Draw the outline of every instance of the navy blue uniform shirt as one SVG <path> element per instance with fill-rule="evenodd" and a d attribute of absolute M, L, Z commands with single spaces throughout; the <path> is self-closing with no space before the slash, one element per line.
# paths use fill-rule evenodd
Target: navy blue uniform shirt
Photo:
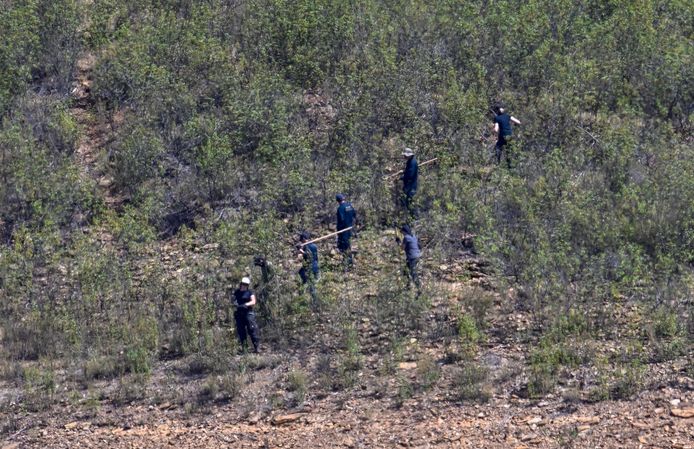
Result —
<path fill-rule="evenodd" d="M 356 212 L 350 203 L 344 200 L 339 206 L 337 210 L 337 230 L 341 230 L 353 226 L 356 216 Z"/>
<path fill-rule="evenodd" d="M 314 243 L 310 243 L 304 246 L 304 260 L 309 263 L 311 268 L 314 273 L 318 273 L 319 268 L 318 261 L 318 247 Z"/>
<path fill-rule="evenodd" d="M 403 188 L 406 193 L 412 193 L 416 192 L 418 185 L 418 164 L 416 159 L 413 155 L 412 157 L 408 158 L 404 172 L 402 176 L 403 184 Z"/>
<path fill-rule="evenodd" d="M 241 306 L 251 301 L 251 297 L 254 293 L 250 290 L 247 290 L 243 291 L 239 289 L 237 289 L 234 293 L 234 298 L 237 304 L 237 305 Z"/>
<path fill-rule="evenodd" d="M 305 251 L 304 256 L 305 258 L 313 263 L 318 261 L 318 252 L 317 245 L 314 244 L 316 243 L 310 243 L 304 246 Z"/>
<path fill-rule="evenodd" d="M 495 116 L 494 122 L 499 124 L 499 136 L 508 136 L 512 135 L 511 117 L 508 113 L 503 113 Z"/>

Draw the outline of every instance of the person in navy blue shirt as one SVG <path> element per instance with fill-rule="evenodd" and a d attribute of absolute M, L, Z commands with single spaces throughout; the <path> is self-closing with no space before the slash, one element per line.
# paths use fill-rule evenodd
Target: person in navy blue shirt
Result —
<path fill-rule="evenodd" d="M 405 168 L 402 175 L 403 187 L 403 204 L 406 209 L 412 216 L 416 216 L 416 211 L 414 210 L 413 199 L 418 187 L 418 164 L 414 152 L 411 148 L 406 148 L 402 153 L 406 160 Z"/>
<path fill-rule="evenodd" d="M 405 253 L 407 262 L 408 280 L 408 289 L 410 286 L 410 282 L 413 281 L 418 291 L 422 290 L 418 274 L 417 267 L 421 255 L 421 251 L 417 237 L 414 234 L 409 225 L 405 224 L 400 228 L 403 234 L 402 247 Z"/>
<path fill-rule="evenodd" d="M 256 304 L 256 298 L 254 294 L 250 289 L 251 280 L 245 276 L 241 281 L 238 289 L 233 292 L 233 298 L 236 308 L 234 315 L 237 333 L 242 351 L 245 352 L 246 348 L 247 337 L 249 336 L 253 345 L 255 354 L 259 352 L 259 347 L 258 328 L 256 320 L 255 313 L 253 309 Z"/>
<path fill-rule="evenodd" d="M 316 305 L 318 300 L 315 286 L 320 277 L 320 273 L 318 259 L 318 249 L 315 243 L 305 243 L 309 241 L 310 235 L 308 232 L 302 232 L 299 237 L 300 239 L 299 252 L 302 258 L 302 267 L 299 272 L 303 284 L 307 285 L 314 305 Z"/>
<path fill-rule="evenodd" d="M 346 201 L 344 194 L 336 194 L 336 200 L 339 205 L 337 209 L 336 219 L 337 217 L 337 231 L 339 231 L 354 226 L 356 218 L 356 212 L 350 202 Z M 352 234 L 352 229 L 338 234 L 337 241 L 337 249 L 343 254 L 345 266 L 346 269 L 353 264 L 353 260 L 350 241 Z"/>
<path fill-rule="evenodd" d="M 511 142 L 513 134 L 512 124 L 521 125 L 521 122 L 516 118 L 508 114 L 501 105 L 498 104 L 494 106 L 493 110 L 495 114 L 494 123 L 494 131 L 497 135 L 496 150 L 496 154 L 497 164 L 500 164 L 502 155 L 505 151 L 508 168 L 511 168 L 511 156 L 508 145 Z"/>

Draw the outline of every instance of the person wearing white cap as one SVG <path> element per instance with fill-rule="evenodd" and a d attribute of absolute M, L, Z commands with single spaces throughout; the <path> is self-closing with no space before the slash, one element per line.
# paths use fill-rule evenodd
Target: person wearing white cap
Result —
<path fill-rule="evenodd" d="M 413 203 L 413 199 L 418 187 L 418 164 L 414 152 L 411 148 L 406 147 L 402 153 L 402 155 L 406 160 L 406 164 L 402 174 L 403 188 L 403 205 L 411 216 L 416 216 L 416 212 Z"/>
<path fill-rule="evenodd" d="M 250 289 L 251 280 L 247 277 L 243 277 L 238 289 L 233 293 L 236 308 L 234 315 L 237 333 L 241 346 L 242 351 L 246 352 L 246 343 L 248 335 L 253 345 L 255 354 L 259 352 L 259 347 L 258 328 L 255 315 L 253 308 L 256 303 L 256 297 Z"/>

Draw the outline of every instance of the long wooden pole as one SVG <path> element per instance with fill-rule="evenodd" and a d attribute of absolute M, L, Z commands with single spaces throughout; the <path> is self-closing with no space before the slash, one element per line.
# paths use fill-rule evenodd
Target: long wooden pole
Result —
<path fill-rule="evenodd" d="M 602 145 L 602 143 L 599 139 L 582 127 L 576 125 L 575 127 L 580 130 L 584 132 L 590 136 L 594 141 Z"/>
<path fill-rule="evenodd" d="M 388 175 L 384 177 L 384 180 L 388 180 L 401 174 L 405 172 L 402 169 L 401 171 Z M 438 160 L 438 158 L 434 158 L 434 159 L 429 160 L 422 163 L 418 165 L 419 167 L 427 165 L 434 162 Z"/>
<path fill-rule="evenodd" d="M 308 244 L 317 242 L 328 238 L 339 234 L 347 231 L 353 229 L 353 226 L 350 226 L 350 227 L 337 231 L 315 239 L 309 241 L 301 244 L 302 247 Z"/>

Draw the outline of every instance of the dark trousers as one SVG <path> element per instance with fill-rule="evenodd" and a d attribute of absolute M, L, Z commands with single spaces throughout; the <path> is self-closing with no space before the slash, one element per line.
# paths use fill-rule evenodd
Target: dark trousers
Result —
<path fill-rule="evenodd" d="M 304 285 L 308 285 L 309 292 L 311 296 L 313 303 L 317 303 L 318 299 L 316 291 L 316 283 L 320 277 L 320 273 L 319 269 L 317 265 L 313 265 L 310 269 L 303 267 L 300 269 L 299 274 Z"/>
<path fill-rule="evenodd" d="M 237 334 L 241 345 L 244 350 L 246 346 L 247 336 L 249 336 L 256 352 L 258 349 L 259 342 L 258 335 L 258 328 L 254 311 L 244 308 L 239 308 L 234 312 Z"/>
<path fill-rule="evenodd" d="M 496 150 L 496 158 L 497 164 L 500 164 L 502 156 L 505 154 L 506 159 L 508 168 L 511 168 L 512 164 L 512 136 L 505 136 L 499 135 L 495 148 Z"/>
<path fill-rule="evenodd" d="M 407 269 L 409 277 L 408 280 L 408 287 L 410 284 L 410 279 L 415 285 L 419 290 L 421 287 L 417 267 L 419 259 L 415 258 L 413 259 L 407 259 Z"/>
<path fill-rule="evenodd" d="M 417 217 L 417 211 L 414 204 L 414 198 L 416 191 L 414 190 L 407 190 L 407 189 L 403 191 L 402 200 L 402 204 L 403 208 L 407 211 L 410 216 L 416 219 Z"/>
<path fill-rule="evenodd" d="M 353 260 L 350 240 L 352 231 L 348 231 L 338 234 L 337 245 L 338 250 L 343 254 L 343 262 L 345 265 L 345 269 L 353 264 Z"/>

